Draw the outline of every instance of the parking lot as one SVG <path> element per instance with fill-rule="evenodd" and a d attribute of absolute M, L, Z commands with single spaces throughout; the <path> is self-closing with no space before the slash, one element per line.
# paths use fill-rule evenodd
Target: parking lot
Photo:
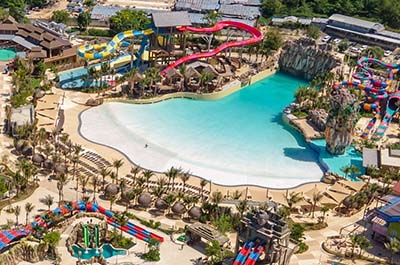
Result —
<path fill-rule="evenodd" d="M 340 51 L 342 53 L 347 54 L 353 57 L 360 56 L 364 51 L 368 49 L 368 45 L 358 43 L 345 40 L 339 38 L 335 38 L 331 36 L 325 34 L 320 37 L 318 43 L 322 45 L 325 44 L 329 44 L 333 45 L 337 47 L 343 46 L 340 44 L 344 42 L 342 41 L 347 41 L 348 45 L 344 45 L 345 46 L 343 47 L 348 46 L 347 49 Z M 400 54 L 394 54 L 392 50 L 384 50 L 384 55 L 382 59 L 387 62 L 396 63 L 400 63 Z"/>

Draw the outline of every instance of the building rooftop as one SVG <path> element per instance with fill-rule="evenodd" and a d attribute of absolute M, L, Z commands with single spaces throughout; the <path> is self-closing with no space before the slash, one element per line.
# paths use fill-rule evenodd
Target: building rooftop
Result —
<path fill-rule="evenodd" d="M 227 4 L 222 4 L 218 12 L 222 15 L 233 16 L 238 17 L 243 19 L 245 18 L 250 19 L 254 19 L 260 16 L 261 14 L 259 7 L 251 6 L 245 6 L 238 4 L 233 5 Z"/>
<path fill-rule="evenodd" d="M 363 147 L 363 167 L 365 167 L 365 168 L 370 166 L 379 167 L 380 164 L 379 159 L 380 161 L 379 152 L 377 149 L 372 149 Z"/>
<path fill-rule="evenodd" d="M 202 11 L 208 11 L 217 10 L 219 7 L 219 0 L 177 0 L 175 7 L 176 10 L 192 10 L 201 12 Z"/>
<path fill-rule="evenodd" d="M 383 28 L 385 27 L 381 24 L 376 22 L 373 22 L 356 18 L 339 14 L 334 14 L 329 17 L 329 21 L 334 21 L 343 23 L 367 29 L 372 29 L 377 31 L 385 29 Z"/>
<path fill-rule="evenodd" d="M 172 12 L 153 13 L 152 15 L 153 21 L 155 27 L 170 27 L 183 26 L 187 26 L 191 25 L 191 23 L 189 19 L 189 16 L 187 11 L 174 11 Z"/>
<path fill-rule="evenodd" d="M 11 119 L 11 123 L 17 126 L 22 126 L 26 124 L 32 124 L 32 123 L 34 119 L 34 111 L 35 113 L 34 106 L 32 105 L 25 105 L 18 108 L 13 108 L 12 111 Z"/>

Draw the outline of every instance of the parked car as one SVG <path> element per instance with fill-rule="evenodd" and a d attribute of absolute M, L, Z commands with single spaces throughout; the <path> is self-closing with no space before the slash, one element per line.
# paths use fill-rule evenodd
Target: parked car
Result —
<path fill-rule="evenodd" d="M 332 38 L 328 35 L 327 35 L 320 41 L 325 42 L 330 42 L 328 41 Z"/>
<path fill-rule="evenodd" d="M 384 56 L 387 57 L 391 55 L 392 53 L 392 51 L 388 50 L 387 49 L 384 53 Z"/>
<path fill-rule="evenodd" d="M 394 59 L 399 60 L 400 58 L 400 54 L 396 55 L 395 55 Z"/>
<path fill-rule="evenodd" d="M 363 51 L 367 49 L 368 47 L 368 45 L 362 45 L 360 49 L 359 47 L 360 51 Z"/>
<path fill-rule="evenodd" d="M 360 49 L 354 46 L 352 46 L 348 49 L 352 52 L 355 53 L 359 53 L 362 51 Z"/>
<path fill-rule="evenodd" d="M 332 41 L 336 44 L 339 44 L 342 40 L 337 38 Z"/>

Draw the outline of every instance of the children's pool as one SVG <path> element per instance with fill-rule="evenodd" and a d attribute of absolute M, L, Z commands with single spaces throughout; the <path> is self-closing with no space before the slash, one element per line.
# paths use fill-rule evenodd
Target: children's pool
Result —
<path fill-rule="evenodd" d="M 83 136 L 91 141 L 112 147 L 124 153 L 134 162 L 145 168 L 163 172 L 172 166 L 179 167 L 219 184 L 229 185 L 252 184 L 266 187 L 281 188 L 292 187 L 306 182 L 319 181 L 326 169 L 319 161 L 319 154 L 306 143 L 302 135 L 282 120 L 282 109 L 293 100 L 293 95 L 298 86 L 307 84 L 301 80 L 278 73 L 222 99 L 213 101 L 201 101 L 186 99 L 174 99 L 152 104 L 139 105 L 113 102 L 89 109 L 81 114 L 81 124 L 80 131 Z M 340 156 L 340 162 L 333 162 L 335 158 L 329 157 L 328 165 L 334 165 L 335 169 L 348 165 L 354 157 Z"/>
<path fill-rule="evenodd" d="M 82 248 L 76 245 L 72 245 L 72 248 L 74 252 L 74 257 L 78 258 L 80 256 L 82 260 L 86 260 L 91 258 L 94 256 L 99 256 L 101 251 L 104 258 L 109 258 L 113 256 L 120 255 L 125 255 L 127 254 L 126 250 L 119 249 L 115 249 L 109 244 L 106 244 L 102 245 L 101 250 L 99 250 L 92 248 L 88 249 Z"/>
<path fill-rule="evenodd" d="M 8 48 L 0 48 L 0 61 L 8 61 L 14 59 L 16 56 L 16 51 L 12 49 Z"/>

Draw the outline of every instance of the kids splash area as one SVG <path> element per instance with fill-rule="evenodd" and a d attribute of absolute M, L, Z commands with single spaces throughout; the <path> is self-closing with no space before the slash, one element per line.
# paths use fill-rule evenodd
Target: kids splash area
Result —
<path fill-rule="evenodd" d="M 81 201 L 76 201 L 59 207 L 53 210 L 50 210 L 35 219 L 36 220 L 23 228 L 3 230 L 0 233 L 0 252 L 6 250 L 9 245 L 23 238 L 38 233 L 42 227 L 48 229 L 57 225 L 57 223 L 76 217 L 78 221 L 72 229 L 67 235 L 66 246 L 71 256 L 81 260 L 90 260 L 98 262 L 116 256 L 127 256 L 127 250 L 115 248 L 110 242 L 111 228 L 123 232 L 138 239 L 148 242 L 151 238 L 161 243 L 165 240 L 163 238 L 144 229 L 128 221 L 124 221 L 123 225 L 114 219 L 118 218 L 114 213 L 104 208 L 96 203 L 85 203 Z M 87 221 L 83 222 L 79 222 L 80 218 L 85 216 L 81 214 L 93 214 L 88 217 L 84 217 Z"/>

